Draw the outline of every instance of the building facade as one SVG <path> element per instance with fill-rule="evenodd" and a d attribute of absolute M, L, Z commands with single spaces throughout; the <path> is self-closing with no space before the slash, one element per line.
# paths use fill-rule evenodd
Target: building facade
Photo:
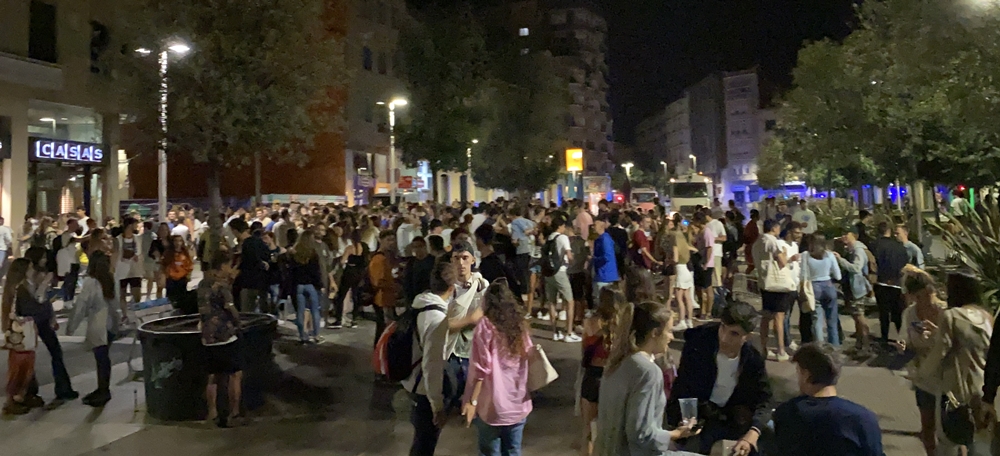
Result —
<path fill-rule="evenodd" d="M 759 114 L 760 99 L 758 78 L 755 70 L 723 73 L 723 84 L 725 96 L 725 115 L 727 158 L 727 166 L 722 170 L 723 197 L 735 200 L 739 206 L 753 201 L 756 187 L 756 161 L 760 151 L 762 138 Z"/>
<path fill-rule="evenodd" d="M 8 224 L 18 233 L 26 214 L 57 216 L 73 212 L 81 206 L 95 219 L 115 214 L 123 183 L 119 178 L 119 117 L 116 109 L 103 94 L 110 82 L 103 58 L 110 49 L 111 39 L 109 25 L 115 21 L 115 1 L 106 0 L 0 0 L 0 149 L 2 164 L 0 211 Z"/>

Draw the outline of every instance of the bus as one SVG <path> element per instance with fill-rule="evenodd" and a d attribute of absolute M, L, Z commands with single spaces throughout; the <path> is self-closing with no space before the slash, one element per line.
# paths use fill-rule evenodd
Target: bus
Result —
<path fill-rule="evenodd" d="M 678 212 L 687 217 L 693 215 L 696 206 L 711 207 L 713 196 L 713 190 L 712 179 L 696 173 L 685 174 L 670 179 L 670 186 L 668 190 L 669 207 L 672 212 Z"/>

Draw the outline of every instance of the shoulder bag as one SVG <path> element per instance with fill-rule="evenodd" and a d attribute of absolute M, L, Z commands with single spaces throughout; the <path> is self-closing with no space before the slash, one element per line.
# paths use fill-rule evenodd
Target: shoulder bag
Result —
<path fill-rule="evenodd" d="M 783 293 L 787 293 L 796 291 L 791 269 L 787 264 L 783 269 L 774 259 L 766 259 L 761 261 L 761 268 L 764 272 L 762 276 L 763 290 L 768 292 Z"/>
<path fill-rule="evenodd" d="M 548 359 L 541 345 L 535 345 L 529 355 L 527 386 L 528 390 L 532 392 L 536 391 L 546 386 L 556 380 L 559 375 Z"/>
<path fill-rule="evenodd" d="M 810 279 L 807 256 L 802 258 L 802 265 L 803 277 L 799 289 L 799 300 L 802 311 L 809 313 L 816 311 L 816 301 L 812 282 Z"/>

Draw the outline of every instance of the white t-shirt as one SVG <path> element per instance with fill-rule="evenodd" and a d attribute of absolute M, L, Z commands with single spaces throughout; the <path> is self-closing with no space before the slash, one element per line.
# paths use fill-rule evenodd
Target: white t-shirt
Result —
<path fill-rule="evenodd" d="M 724 407 L 733 393 L 738 383 L 740 356 L 732 359 L 721 353 L 717 353 L 716 359 L 717 367 L 717 377 L 709 400 L 719 406 Z"/>
<path fill-rule="evenodd" d="M 445 248 L 451 245 L 450 242 L 451 235 L 454 230 L 455 229 L 449 228 L 442 230 L 441 234 L 439 235 L 442 237 Z"/>
<path fill-rule="evenodd" d="M 400 255 L 406 256 L 405 251 L 415 237 L 419 236 L 419 228 L 413 224 L 405 223 L 400 225 L 396 232 L 397 244 Z"/>
<path fill-rule="evenodd" d="M 969 206 L 965 199 L 960 197 L 957 197 L 952 200 L 950 205 L 952 212 L 955 216 L 963 216 L 967 207 Z"/>
<path fill-rule="evenodd" d="M 0 225 L 0 250 L 10 253 L 11 245 L 12 247 L 13 237 L 12 230 L 8 226 L 4 225 Z"/>
<path fill-rule="evenodd" d="M 779 238 L 777 241 L 781 248 L 785 250 L 786 254 L 786 258 L 790 260 L 792 256 L 799 254 L 799 248 L 797 243 L 785 241 Z M 788 266 L 790 269 L 796 288 L 797 288 L 801 281 L 801 265 L 800 261 L 794 261 L 796 262 L 789 261 Z"/>
<path fill-rule="evenodd" d="M 817 229 L 816 215 L 812 210 L 808 209 L 801 210 L 801 209 L 793 213 L 792 220 L 803 225 L 802 232 L 805 234 L 813 234 Z"/>
<path fill-rule="evenodd" d="M 713 219 L 705 225 L 710 229 L 713 234 L 717 237 L 727 234 L 724 226 L 722 222 L 717 219 Z M 721 243 L 715 242 L 713 245 L 713 256 L 718 258 L 723 256 L 723 248 Z M 720 264 L 715 266 L 721 266 Z"/>
<path fill-rule="evenodd" d="M 487 217 L 484 213 L 474 215 L 469 227 L 471 235 L 474 234 L 477 229 L 486 221 Z"/>
<path fill-rule="evenodd" d="M 563 264 L 558 271 L 566 271 L 569 261 L 567 257 L 567 252 L 571 251 L 570 240 L 568 236 L 556 232 L 551 234 L 548 238 L 549 241 L 555 239 L 556 254 L 563 256 Z"/>
<path fill-rule="evenodd" d="M 171 231 L 171 235 L 173 236 L 175 235 L 180 236 L 186 241 L 190 240 L 189 233 L 190 235 L 190 229 L 184 224 L 177 224 Z"/>

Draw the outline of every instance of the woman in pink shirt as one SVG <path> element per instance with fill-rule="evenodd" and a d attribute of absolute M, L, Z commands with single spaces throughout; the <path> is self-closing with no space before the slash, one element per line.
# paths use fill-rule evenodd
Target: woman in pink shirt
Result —
<path fill-rule="evenodd" d="M 475 328 L 463 409 L 467 426 L 475 422 L 478 430 L 479 455 L 519 455 L 525 421 L 532 408 L 531 398 L 527 387 L 528 369 L 528 354 L 533 345 L 528 332 L 523 312 L 505 280 L 501 279 L 489 286 L 484 301 L 484 316 Z"/>

